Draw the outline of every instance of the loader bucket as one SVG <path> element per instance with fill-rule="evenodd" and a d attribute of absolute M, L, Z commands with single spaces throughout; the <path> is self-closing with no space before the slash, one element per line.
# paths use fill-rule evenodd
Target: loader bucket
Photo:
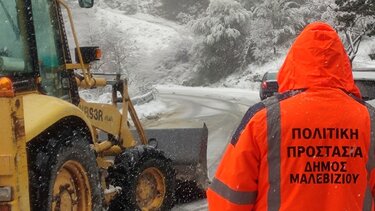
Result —
<path fill-rule="evenodd" d="M 207 160 L 207 150 L 208 130 L 205 123 L 202 128 L 186 128 L 164 129 L 145 129 L 146 136 L 149 140 L 156 139 L 156 148 L 162 150 L 165 154 L 166 157 L 171 159 L 177 174 L 176 177 L 178 181 L 188 181 L 195 182 L 199 189 L 206 189 L 208 185 Z M 133 133 L 137 133 L 134 130 Z M 133 136 L 137 138 L 137 135 Z"/>

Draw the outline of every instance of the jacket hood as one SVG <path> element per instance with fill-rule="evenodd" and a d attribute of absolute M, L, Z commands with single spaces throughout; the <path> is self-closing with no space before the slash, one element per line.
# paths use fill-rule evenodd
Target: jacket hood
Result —
<path fill-rule="evenodd" d="M 361 97 L 360 93 L 353 80 L 352 71 L 349 59 L 342 43 L 336 31 L 330 25 L 320 22 L 308 24 L 297 38 L 290 49 L 282 66 L 278 74 L 279 93 L 289 90 L 317 87 L 328 87 L 341 89 L 358 97 Z"/>

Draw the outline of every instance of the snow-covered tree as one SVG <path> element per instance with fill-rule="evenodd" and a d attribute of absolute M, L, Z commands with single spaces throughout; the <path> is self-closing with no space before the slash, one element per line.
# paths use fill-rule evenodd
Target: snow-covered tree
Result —
<path fill-rule="evenodd" d="M 138 11 L 141 13 L 150 14 L 154 14 L 154 15 L 158 14 L 158 12 L 157 8 L 159 8 L 162 4 L 161 5 L 161 0 L 139 0 L 138 3 Z"/>
<path fill-rule="evenodd" d="M 88 44 L 91 46 L 99 46 L 103 53 L 101 60 L 97 61 L 92 64 L 92 68 L 93 72 L 99 72 L 116 73 L 125 74 L 129 81 L 130 84 L 136 76 L 136 73 L 130 72 L 128 67 L 134 65 L 130 62 L 136 57 L 135 53 L 137 50 L 136 43 L 132 41 L 132 37 L 130 34 L 119 32 L 115 25 L 107 25 L 109 26 L 100 29 L 91 27 L 89 28 L 88 39 Z"/>
<path fill-rule="evenodd" d="M 255 7 L 259 5 L 264 1 L 262 0 L 235 0 L 238 1 L 245 9 L 250 10 L 251 10 Z"/>
<path fill-rule="evenodd" d="M 375 17 L 374 19 L 375 11 L 375 0 L 335 0 L 337 7 L 334 9 L 337 13 L 338 29 L 345 34 L 346 47 L 351 61 L 354 59 L 359 47 L 359 45 L 364 35 L 365 36 L 371 36 L 375 34 Z"/>
<path fill-rule="evenodd" d="M 306 23 L 310 23 L 314 21 L 323 21 L 328 23 L 333 26 L 334 26 L 334 20 L 336 16 L 336 12 L 331 8 L 333 8 L 334 0 L 309 0 L 311 1 L 306 1 L 306 3 L 302 4 L 301 7 L 304 8 L 304 18 Z"/>
<path fill-rule="evenodd" d="M 333 16 L 328 15 L 327 11 L 330 5 L 335 0 L 235 0 L 242 4 L 252 15 L 251 22 L 249 23 L 251 30 L 251 42 L 248 54 L 248 60 L 259 63 L 265 62 L 279 54 L 279 49 L 282 48 L 288 47 L 295 37 L 306 24 L 319 20 L 332 22 Z"/>
<path fill-rule="evenodd" d="M 216 0 L 211 2 L 207 10 L 207 15 L 195 21 L 191 22 L 191 26 L 195 34 L 200 36 L 199 40 L 196 44 L 194 50 L 194 56 L 198 62 L 197 69 L 200 81 L 198 83 L 214 82 L 232 73 L 240 68 L 243 62 L 243 56 L 246 45 L 246 38 L 248 35 L 248 23 L 250 19 L 249 12 L 242 7 L 238 2 L 230 0 Z"/>
<path fill-rule="evenodd" d="M 278 54 L 278 47 L 283 44 L 291 41 L 295 36 L 306 24 L 304 16 L 306 11 L 300 2 L 292 0 L 266 0 L 259 5 L 254 7 L 253 12 L 253 17 L 251 25 L 251 38 L 254 43 L 253 55 L 257 62 L 261 62 L 265 61 L 270 57 Z"/>
<path fill-rule="evenodd" d="M 138 11 L 139 4 L 139 0 L 125 0 L 127 1 L 121 0 L 104 0 L 105 3 L 110 7 L 114 9 L 118 9 L 124 11 L 126 15 L 127 14 L 136 14 Z"/>
<path fill-rule="evenodd" d="M 105 39 L 103 44 L 102 47 L 104 52 L 103 53 L 103 58 L 106 62 L 107 68 L 111 68 L 110 72 L 111 71 L 120 73 L 124 73 L 129 76 L 131 74 L 126 67 L 127 67 L 127 62 L 129 61 L 129 57 L 131 57 L 134 50 L 134 44 L 132 41 L 125 39 L 121 39 L 120 40 L 118 36 L 111 36 L 111 33 L 108 33 L 109 36 Z"/>
<path fill-rule="evenodd" d="M 172 20 L 176 20 L 182 23 L 186 23 L 190 20 L 192 20 L 201 17 L 204 13 L 208 6 L 210 2 L 209 0 L 157 0 L 161 2 L 160 6 L 156 9 L 158 9 L 160 15 L 164 17 Z"/>

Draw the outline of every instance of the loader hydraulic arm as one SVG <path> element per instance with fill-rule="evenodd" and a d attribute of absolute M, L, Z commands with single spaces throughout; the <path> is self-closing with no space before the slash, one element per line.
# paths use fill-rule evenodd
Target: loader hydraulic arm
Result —
<path fill-rule="evenodd" d="M 142 125 L 139 119 L 133 104 L 128 93 L 128 89 L 127 80 L 126 80 L 122 83 L 123 85 L 123 87 L 119 89 L 120 93 L 122 94 L 123 102 L 123 113 L 127 111 L 128 111 L 135 126 L 141 142 L 144 145 L 148 144 L 148 140 L 147 139 Z"/>

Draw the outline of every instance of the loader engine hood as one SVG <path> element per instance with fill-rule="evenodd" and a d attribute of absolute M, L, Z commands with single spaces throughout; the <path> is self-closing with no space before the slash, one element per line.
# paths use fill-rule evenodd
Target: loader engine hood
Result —
<path fill-rule="evenodd" d="M 57 98 L 39 94 L 28 94 L 23 97 L 24 109 L 24 115 L 26 139 L 27 142 L 31 140 L 49 127 L 63 118 L 72 116 L 77 117 L 86 123 L 87 127 L 91 130 L 90 131 L 92 135 L 93 131 L 89 121 L 79 108 L 70 103 L 63 100 Z"/>
<path fill-rule="evenodd" d="M 284 62 L 278 74 L 279 92 L 284 92 L 289 90 L 306 89 L 316 87 L 338 88 L 359 97 L 361 97 L 359 90 L 355 84 L 353 79 L 351 66 L 348 56 L 340 39 L 335 30 L 327 24 L 321 22 L 317 22 L 308 25 L 297 38 L 290 49 Z"/>

